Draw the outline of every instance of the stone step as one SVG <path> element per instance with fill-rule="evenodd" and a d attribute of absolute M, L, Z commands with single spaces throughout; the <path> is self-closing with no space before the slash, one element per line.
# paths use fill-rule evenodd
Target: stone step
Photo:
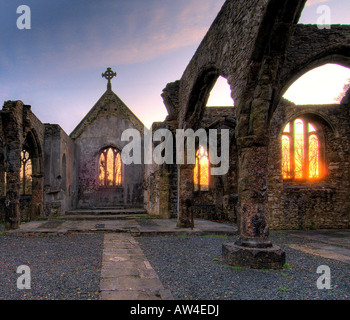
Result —
<path fill-rule="evenodd" d="M 65 216 L 58 217 L 58 219 L 71 220 L 126 220 L 142 218 L 147 216 L 147 210 L 140 208 L 117 208 L 105 208 L 83 209 L 79 209 L 67 211 Z"/>
<path fill-rule="evenodd" d="M 54 218 L 50 218 L 50 220 L 56 220 L 77 221 L 99 221 L 126 220 L 130 220 L 143 219 L 148 216 L 146 215 L 148 214 L 120 214 L 112 215 L 114 214 L 104 215 L 100 215 L 102 214 L 96 215 L 91 214 L 83 215 L 75 214 L 73 215 L 65 215 L 60 217 Z"/>
<path fill-rule="evenodd" d="M 142 208 L 95 208 L 93 209 L 78 209 L 65 212 L 67 213 L 65 214 L 69 216 L 78 215 L 126 215 L 133 215 L 137 214 L 138 215 L 143 214 L 147 214 L 147 210 Z"/>

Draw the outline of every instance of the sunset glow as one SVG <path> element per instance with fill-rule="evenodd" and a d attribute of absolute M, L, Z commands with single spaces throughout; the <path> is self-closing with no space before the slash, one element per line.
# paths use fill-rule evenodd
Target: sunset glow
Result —
<path fill-rule="evenodd" d="M 32 164 L 29 153 L 25 150 L 21 152 L 21 162 L 20 179 L 21 183 L 20 184 L 20 194 L 23 195 L 31 195 L 32 193 Z"/>
<path fill-rule="evenodd" d="M 294 122 L 294 165 L 295 177 L 296 179 L 300 179 L 304 178 L 304 164 L 305 166 L 304 160 L 305 148 L 304 141 L 304 123 L 302 120 L 298 119 Z"/>
<path fill-rule="evenodd" d="M 282 146 L 282 175 L 283 179 L 318 179 L 321 177 L 320 162 L 320 145 L 318 133 L 314 125 L 306 122 L 301 119 L 296 119 L 293 124 L 289 123 L 286 126 L 283 132 L 281 144 Z"/>
<path fill-rule="evenodd" d="M 101 153 L 99 161 L 99 186 L 110 187 L 120 186 L 122 183 L 122 167 L 120 154 L 117 150 L 112 148 L 108 148 Z"/>
<path fill-rule="evenodd" d="M 197 191 L 208 191 L 209 189 L 209 159 L 208 154 L 204 148 L 200 147 L 198 151 L 197 151 L 195 168 L 194 169 L 194 190 Z"/>
<path fill-rule="evenodd" d="M 226 78 L 220 77 L 217 80 L 215 85 L 210 94 L 207 104 L 208 107 L 212 106 L 216 107 L 220 106 L 221 107 L 227 107 L 231 106 L 232 107 L 234 106 L 234 102 L 231 96 L 231 90 Z"/>
<path fill-rule="evenodd" d="M 290 137 L 283 135 L 282 138 L 282 173 L 283 179 L 288 179 L 292 178 L 291 171 L 291 144 Z"/>
<path fill-rule="evenodd" d="M 300 105 L 331 104 L 340 103 L 335 99 L 342 93 L 344 86 L 350 78 L 350 69 L 337 64 L 327 64 L 314 69 L 304 74 L 292 84 L 284 95 L 285 98 L 294 103 Z"/>

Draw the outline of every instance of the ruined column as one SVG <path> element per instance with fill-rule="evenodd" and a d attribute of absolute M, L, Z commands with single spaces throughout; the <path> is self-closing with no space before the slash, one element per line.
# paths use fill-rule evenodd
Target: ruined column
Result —
<path fill-rule="evenodd" d="M 15 229 L 19 228 L 20 220 L 20 172 L 21 164 L 20 160 L 21 156 L 21 150 L 19 142 L 15 141 L 7 145 L 8 151 L 7 159 L 8 165 L 6 176 L 6 188 L 5 211 L 5 230 Z"/>
<path fill-rule="evenodd" d="M 169 205 L 170 181 L 168 168 L 164 165 L 161 169 L 160 175 L 159 188 L 159 198 L 160 196 L 159 203 L 159 214 L 160 218 L 165 219 L 170 219 L 171 213 L 170 215 Z"/>
<path fill-rule="evenodd" d="M 5 204 L 5 230 L 15 229 L 19 228 L 20 220 L 20 197 L 19 184 L 20 180 L 19 169 L 18 172 L 7 172 L 7 188 Z"/>
<path fill-rule="evenodd" d="M 240 236 L 238 240 L 234 243 L 228 243 L 223 245 L 223 259 L 227 264 L 244 267 L 274 269 L 282 268 L 285 263 L 285 253 L 278 247 L 272 244 L 269 238 L 269 227 L 266 218 L 267 196 L 267 180 L 268 144 L 257 144 L 253 137 L 247 137 L 238 139 L 239 165 L 239 177 L 238 181 L 239 191 L 239 217 L 238 221 Z"/>
<path fill-rule="evenodd" d="M 178 186 L 178 216 L 177 227 L 182 228 L 193 228 L 193 223 L 191 218 L 192 202 L 191 200 L 193 196 L 193 186 L 194 188 L 193 179 L 193 175 L 194 165 L 178 165 L 178 179 L 179 177 Z"/>
<path fill-rule="evenodd" d="M 43 212 L 43 178 L 42 174 L 33 174 L 33 178 L 32 197 L 32 206 L 31 215 L 30 220 L 36 219 L 41 217 Z"/>
<path fill-rule="evenodd" d="M 3 108 L 2 120 L 3 130 L 5 135 L 6 141 L 7 162 L 6 187 L 5 214 L 5 230 L 14 229 L 18 229 L 20 222 L 20 175 L 21 161 L 22 141 L 21 130 L 20 130 L 22 123 L 22 109 L 23 103 L 20 101 L 6 101 Z"/>

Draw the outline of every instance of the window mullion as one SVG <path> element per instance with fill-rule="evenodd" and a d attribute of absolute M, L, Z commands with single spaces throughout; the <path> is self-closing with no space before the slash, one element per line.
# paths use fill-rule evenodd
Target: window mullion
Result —
<path fill-rule="evenodd" d="M 113 151 L 114 156 L 113 159 L 113 185 L 115 188 L 116 184 L 116 153 L 114 149 Z"/>
<path fill-rule="evenodd" d="M 290 145 L 291 143 L 290 152 L 291 170 L 291 176 L 294 180 L 295 176 L 295 136 L 294 123 L 291 123 L 291 134 Z"/>
<path fill-rule="evenodd" d="M 24 160 L 22 163 L 23 168 L 22 169 L 22 195 L 25 195 L 26 178 L 25 173 L 25 169 L 26 163 Z"/>
<path fill-rule="evenodd" d="M 104 181 L 105 179 L 104 184 L 106 188 L 108 185 L 107 167 L 107 160 L 108 160 L 107 158 L 108 148 L 107 151 L 104 151 L 104 157 L 105 161 L 104 172 L 105 173 L 104 176 Z"/>
<path fill-rule="evenodd" d="M 308 179 L 309 177 L 309 129 L 308 131 L 309 126 L 309 122 L 306 120 L 304 120 L 304 169 L 305 179 Z"/>
<path fill-rule="evenodd" d="M 198 190 L 201 191 L 201 167 L 200 154 L 198 157 Z"/>

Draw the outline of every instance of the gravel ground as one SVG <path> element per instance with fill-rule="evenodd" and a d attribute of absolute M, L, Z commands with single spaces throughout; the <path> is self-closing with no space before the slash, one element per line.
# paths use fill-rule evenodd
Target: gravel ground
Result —
<path fill-rule="evenodd" d="M 221 258 L 222 243 L 233 241 L 237 238 L 227 237 L 203 236 L 142 237 L 136 239 L 166 288 L 170 289 L 175 299 L 188 300 L 331 300 L 350 300 L 350 266 L 344 263 L 315 256 L 292 249 L 287 245 L 293 243 L 304 244 L 305 240 L 280 233 L 271 233 L 271 239 L 274 244 L 281 246 L 286 253 L 286 264 L 284 270 L 256 270 L 236 268 L 225 265 Z M 320 265 L 328 265 L 331 270 L 331 290 L 317 290 L 317 279 L 322 276 L 316 272 Z"/>
<path fill-rule="evenodd" d="M 236 237 L 202 236 L 138 237 L 138 242 L 166 288 L 170 289 L 175 299 L 188 300 L 350 300 L 350 266 L 344 263 L 315 256 L 291 249 L 288 244 L 305 244 L 305 240 L 278 232 L 271 235 L 272 241 L 286 251 L 287 260 L 284 270 L 254 270 L 230 267 L 221 262 L 222 243 L 235 241 Z M 103 234 L 72 234 L 65 236 L 30 237 L 0 236 L 0 300 L 93 300 L 98 299 L 99 284 L 103 245 Z M 332 290 L 317 290 L 316 282 L 320 275 L 315 272 L 320 265 L 328 265 L 331 270 Z M 15 272 L 20 265 L 30 266 L 32 279 L 30 290 L 18 290 L 16 285 L 19 275 Z"/>
<path fill-rule="evenodd" d="M 0 300 L 96 300 L 98 296 L 103 244 L 103 235 L 99 234 L 75 234 L 63 236 L 29 237 L 0 236 Z M 30 266 L 31 274 L 31 290 L 21 290 L 17 289 L 17 279 L 22 275 L 16 273 L 17 268 L 22 265 Z"/>

